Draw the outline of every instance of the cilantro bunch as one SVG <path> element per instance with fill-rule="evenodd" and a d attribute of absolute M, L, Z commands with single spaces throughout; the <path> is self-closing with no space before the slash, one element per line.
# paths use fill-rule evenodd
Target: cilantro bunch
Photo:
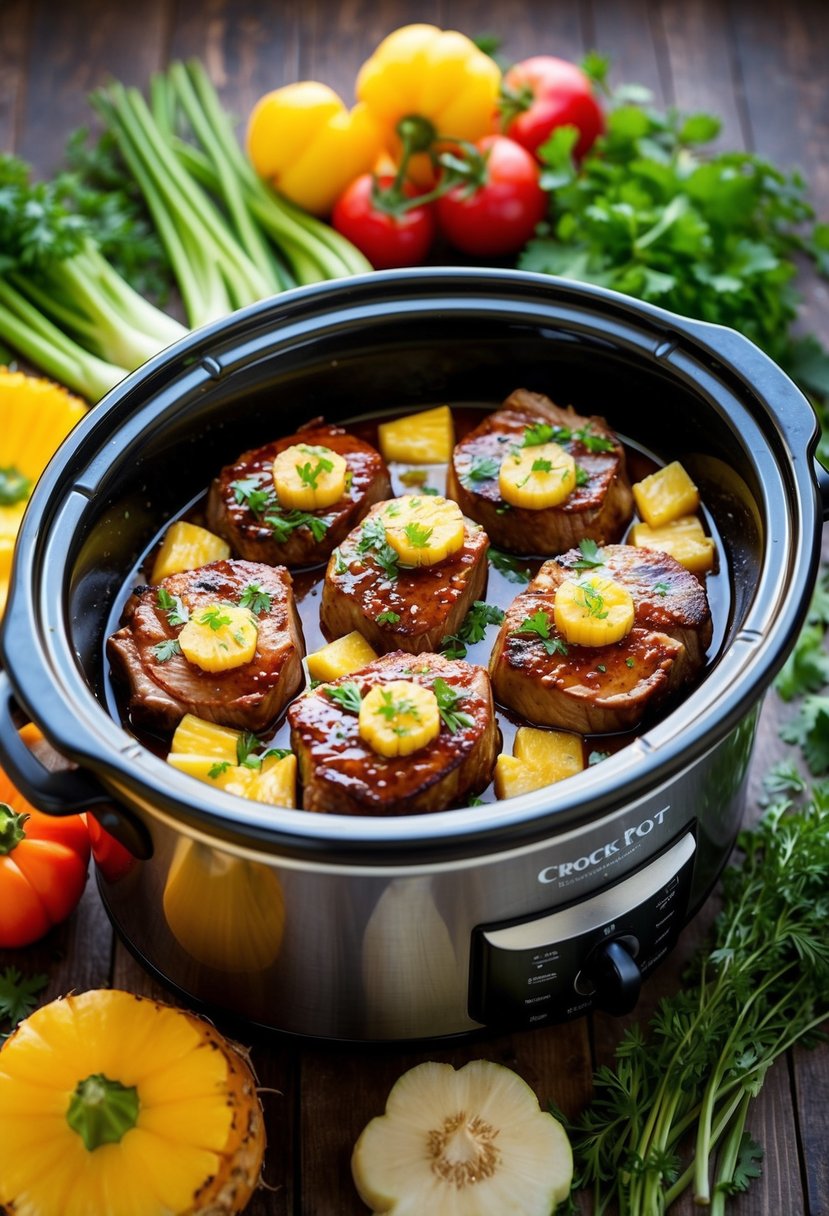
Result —
<path fill-rule="evenodd" d="M 663 112 L 652 106 L 647 90 L 628 85 L 611 98 L 606 132 L 577 168 L 572 156 L 577 134 L 573 128 L 560 128 L 540 151 L 544 166 L 542 184 L 551 194 L 551 216 L 547 233 L 530 242 L 520 257 L 521 268 L 601 285 L 657 304 L 678 313 L 735 328 L 754 341 L 810 393 L 829 396 L 829 357 L 815 337 L 793 337 L 798 301 L 794 285 L 798 254 L 811 257 L 822 274 L 829 272 L 829 225 L 816 223 L 803 178 L 796 172 L 786 173 L 758 155 L 740 151 L 702 152 L 721 130 L 720 119 L 708 114 L 681 116 L 674 108 Z M 594 56 L 586 67 L 602 82 L 608 65 Z"/>

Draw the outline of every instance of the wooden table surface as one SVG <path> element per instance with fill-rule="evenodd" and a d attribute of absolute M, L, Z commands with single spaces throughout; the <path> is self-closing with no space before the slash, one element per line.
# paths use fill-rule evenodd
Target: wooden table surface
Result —
<path fill-rule="evenodd" d="M 819 214 L 829 220 L 829 9 L 824 0 L 534 0 L 508 5 L 487 0 L 378 0 L 374 4 L 350 0 L 144 0 L 134 5 L 85 0 L 0 0 L 0 147 L 18 153 L 45 175 L 57 166 L 67 132 L 91 119 L 85 95 L 109 76 L 143 87 L 153 71 L 176 57 L 198 56 L 204 61 L 228 109 L 243 118 L 262 91 L 303 77 L 325 80 L 349 98 L 357 66 L 385 33 L 408 21 L 427 20 L 472 34 L 499 32 L 505 54 L 513 60 L 541 51 L 576 59 L 593 47 L 612 57 L 612 81 L 635 81 L 649 86 L 657 102 L 717 112 L 725 120 L 719 146 L 751 149 L 805 173 Z M 599 1016 L 563 1027 L 446 1045 L 358 1048 L 291 1041 L 277 1035 L 250 1035 L 255 1065 L 268 1092 L 264 1097 L 270 1145 L 264 1174 L 268 1185 L 251 1203 L 251 1216 L 352 1216 L 365 1211 L 350 1182 L 349 1159 L 354 1140 L 369 1118 L 382 1111 L 388 1089 L 402 1070 L 430 1057 L 458 1064 L 481 1055 L 514 1067 L 540 1095 L 574 1115 L 589 1096 L 591 1065 L 610 1058 L 621 1029 L 619 1021 Z M 752 1135 L 766 1148 L 763 1178 L 731 1208 L 735 1216 L 826 1216 L 829 1212 L 829 1048 L 796 1051 L 771 1072 L 750 1117 Z M 113 935 L 92 880 L 73 919 L 36 948 L 0 957 L 28 971 L 49 970 L 47 996 L 107 984 L 153 993 L 154 985 Z M 676 953 L 645 985 L 639 1015 L 677 986 L 682 965 L 712 912 L 712 902 L 684 933 Z M 763 711 L 748 815 L 755 816 L 758 781 L 782 746 L 776 741 L 780 707 L 772 696 Z M 829 293 L 826 286 L 808 282 L 803 322 L 829 343 Z M 673 1211 L 694 1211 L 690 1200 Z"/>

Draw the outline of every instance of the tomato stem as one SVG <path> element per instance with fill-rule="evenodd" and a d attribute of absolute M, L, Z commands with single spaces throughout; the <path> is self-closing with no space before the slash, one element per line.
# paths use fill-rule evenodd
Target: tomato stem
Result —
<path fill-rule="evenodd" d="M 0 803 L 0 855 L 8 855 L 24 840 L 26 835 L 24 826 L 29 816 L 25 814 L 15 812 L 8 804 Z"/>
<path fill-rule="evenodd" d="M 127 1087 L 100 1074 L 92 1074 L 78 1084 L 70 1099 L 66 1117 L 69 1126 L 80 1135 L 86 1149 L 91 1152 L 102 1145 L 120 1142 L 123 1136 L 136 1125 L 139 1109 L 138 1091 L 136 1087 Z"/>

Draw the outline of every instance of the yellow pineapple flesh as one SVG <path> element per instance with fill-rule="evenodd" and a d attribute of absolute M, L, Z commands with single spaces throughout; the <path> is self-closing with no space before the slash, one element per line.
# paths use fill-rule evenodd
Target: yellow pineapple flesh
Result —
<path fill-rule="evenodd" d="M 635 524 L 631 532 L 631 542 L 634 546 L 663 551 L 668 553 L 694 574 L 702 574 L 713 569 L 715 561 L 715 547 L 713 539 L 705 535 L 702 525 L 697 516 L 688 514 L 659 527 L 654 528 L 646 524 Z"/>
<path fill-rule="evenodd" d="M 685 469 L 678 461 L 674 461 L 632 486 L 637 509 L 645 522 L 652 527 L 659 527 L 673 520 L 696 511 L 700 503 L 698 490 Z"/>
<path fill-rule="evenodd" d="M 198 569 L 214 561 L 225 560 L 230 557 L 230 547 L 224 540 L 206 529 L 185 521 L 177 521 L 168 528 L 154 561 L 150 581 L 154 586 L 172 574 Z"/>
<path fill-rule="evenodd" d="M 307 657 L 308 672 L 312 679 L 328 682 L 359 670 L 378 657 L 376 653 L 365 638 L 356 630 L 333 641 Z"/>
<path fill-rule="evenodd" d="M 454 426 L 451 410 L 447 405 L 413 414 L 387 423 L 381 423 L 378 428 L 379 441 L 382 454 L 386 460 L 419 464 L 444 463 L 450 460 L 454 444 Z"/>

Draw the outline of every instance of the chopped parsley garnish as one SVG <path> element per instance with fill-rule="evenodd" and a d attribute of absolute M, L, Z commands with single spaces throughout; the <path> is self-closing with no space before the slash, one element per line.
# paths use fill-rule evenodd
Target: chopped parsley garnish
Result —
<path fill-rule="evenodd" d="M 532 574 L 530 568 L 520 566 L 516 558 L 497 549 L 490 547 L 488 555 L 490 564 L 510 582 L 521 584 L 526 584 L 531 580 Z"/>
<path fill-rule="evenodd" d="M 297 509 L 283 510 L 280 506 L 272 487 L 265 486 L 256 478 L 252 477 L 235 481 L 230 485 L 237 503 L 248 507 L 255 516 L 270 527 L 277 542 L 284 543 L 296 528 L 306 527 L 311 531 L 314 541 L 318 543 L 323 539 L 329 525 L 326 519 Z"/>
<path fill-rule="evenodd" d="M 207 625 L 213 632 L 217 632 L 224 627 L 232 624 L 232 618 L 222 611 L 220 607 L 216 606 L 212 606 L 203 612 L 198 619 L 198 624 Z"/>
<path fill-rule="evenodd" d="M 468 800 L 468 806 L 472 807 L 476 807 L 480 806 L 485 805 L 484 801 L 480 796 L 474 795 Z"/>
<path fill-rule="evenodd" d="M 597 665 L 596 670 L 602 674 L 606 673 L 607 669 L 606 665 L 602 663 Z"/>
<path fill-rule="evenodd" d="M 319 456 L 313 468 L 310 461 L 302 465 L 295 465 L 296 471 L 301 481 L 312 489 L 316 490 L 319 477 L 323 473 L 331 472 L 334 467 L 333 462 L 324 456 Z M 302 451 L 317 456 L 317 449 L 303 447 Z"/>
<path fill-rule="evenodd" d="M 215 763 L 208 771 L 208 778 L 215 780 L 226 772 L 231 765 L 230 761 L 225 760 Z"/>
<path fill-rule="evenodd" d="M 601 555 L 601 551 L 598 546 L 596 541 L 591 539 L 584 539 L 579 542 L 579 549 L 582 557 L 572 564 L 572 569 L 581 570 L 595 568 L 604 565 L 604 559 Z"/>
<path fill-rule="evenodd" d="M 544 458 L 539 458 L 534 460 L 531 469 L 531 473 L 539 472 L 546 473 L 551 472 L 553 466 L 551 461 Z"/>
<path fill-rule="evenodd" d="M 339 686 L 325 688 L 325 694 L 347 712 L 358 714 L 362 703 L 362 696 L 358 687 L 353 681 L 349 681 Z"/>
<path fill-rule="evenodd" d="M 274 489 L 262 484 L 255 476 L 234 481 L 230 486 L 237 504 L 246 506 L 259 518 L 275 501 Z"/>
<path fill-rule="evenodd" d="M 575 471 L 575 478 L 576 486 L 580 487 L 588 483 L 589 479 L 589 475 L 587 471 L 583 466 L 576 464 Z"/>
<path fill-rule="evenodd" d="M 21 473 L 15 466 L 0 467 L 0 506 L 11 506 L 28 499 L 32 486 L 32 481 Z"/>
<path fill-rule="evenodd" d="M 428 528 L 414 521 L 405 525 L 404 530 L 406 536 L 411 545 L 417 548 L 426 548 L 434 529 Z"/>
<path fill-rule="evenodd" d="M 251 732 L 243 732 L 237 740 L 236 753 L 238 766 L 257 770 L 261 768 L 262 758 L 254 754 L 262 744 L 256 735 Z"/>
<path fill-rule="evenodd" d="M 334 560 L 335 558 L 334 571 L 337 574 L 344 574 L 349 569 L 348 565 L 344 559 L 339 548 L 334 550 Z"/>
<path fill-rule="evenodd" d="M 258 582 L 251 582 L 244 588 L 239 603 L 239 607 L 248 608 L 255 615 L 270 611 L 272 603 L 272 595 L 264 590 Z"/>
<path fill-rule="evenodd" d="M 318 543 L 322 541 L 329 526 L 329 522 L 324 518 L 296 509 L 285 511 L 275 504 L 264 517 L 264 521 L 271 529 L 277 542 L 284 543 L 293 531 L 301 527 L 306 527 L 311 531 L 314 541 Z"/>
<path fill-rule="evenodd" d="M 441 492 L 435 487 L 426 485 L 422 489 L 422 493 L 427 496 L 438 496 Z"/>
<path fill-rule="evenodd" d="M 170 660 L 173 656 L 181 653 L 181 648 L 178 639 L 167 639 L 153 646 L 152 651 L 157 662 L 164 663 Z"/>
<path fill-rule="evenodd" d="M 449 684 L 441 676 L 434 681 L 433 689 L 437 702 L 439 713 L 442 720 L 452 734 L 463 728 L 474 726 L 474 719 L 468 714 L 462 711 L 458 711 L 456 707 L 466 696 L 465 692 Z"/>
<path fill-rule="evenodd" d="M 381 568 L 388 579 L 396 579 L 398 574 L 398 556 L 395 550 L 388 544 L 384 526 L 381 519 L 376 516 L 363 524 L 360 540 L 357 545 L 357 551 L 362 554 L 370 553 L 374 560 Z"/>
<path fill-rule="evenodd" d="M 551 636 L 549 614 L 540 609 L 530 617 L 525 618 L 520 627 L 512 632 L 512 636 L 529 634 L 535 635 L 540 639 L 547 654 L 552 655 L 557 654 L 568 655 L 568 645 L 560 638 L 556 636 Z"/>
<path fill-rule="evenodd" d="M 158 587 L 156 600 L 158 608 L 167 615 L 168 622 L 173 628 L 187 623 L 189 619 L 189 612 L 180 597 L 171 595 L 165 587 Z"/>
<path fill-rule="evenodd" d="M 632 669 L 635 666 L 633 658 L 627 657 L 625 661 L 627 667 Z"/>
<path fill-rule="evenodd" d="M 554 426 L 548 423 L 538 422 L 525 429 L 521 446 L 527 447 L 538 446 L 551 442 L 566 443 L 573 435 L 568 427 Z"/>
<path fill-rule="evenodd" d="M 279 761 L 293 754 L 292 748 L 268 748 L 262 755 L 262 760 L 268 759 L 270 757 L 276 757 Z"/>
<path fill-rule="evenodd" d="M 504 620 L 504 612 L 500 608 L 481 601 L 475 601 L 466 616 L 460 628 L 456 634 L 444 636 L 439 648 L 448 658 L 455 659 L 464 658 L 467 653 L 467 646 L 481 641 L 485 635 L 486 627 L 491 624 L 498 625 Z"/>
<path fill-rule="evenodd" d="M 382 612 L 375 617 L 375 622 L 378 624 L 395 624 L 399 622 L 401 618 L 399 613 L 389 610 L 387 610 Z"/>
<path fill-rule="evenodd" d="M 381 694 L 382 703 L 374 712 L 384 718 L 392 727 L 393 733 L 401 737 L 410 733 L 410 729 L 401 723 L 394 724 L 396 719 L 409 715 L 415 722 L 420 722 L 420 715 L 413 700 L 408 697 L 403 697 L 396 701 L 390 691 L 384 690 Z"/>
<path fill-rule="evenodd" d="M 605 606 L 605 600 L 602 594 L 589 582 L 580 582 L 577 587 L 582 591 L 583 599 L 581 606 L 585 608 L 588 616 L 599 620 L 606 619 L 609 613 Z"/>
<path fill-rule="evenodd" d="M 669 589 L 668 584 L 664 582 L 658 582 L 653 586 L 653 591 L 661 597 L 667 596 Z"/>
<path fill-rule="evenodd" d="M 469 467 L 461 477 L 463 484 L 494 479 L 499 475 L 500 464 L 497 459 L 489 457 L 473 457 Z"/>
<path fill-rule="evenodd" d="M 598 453 L 611 451 L 615 450 L 615 443 L 611 440 L 599 435 L 592 431 L 588 424 L 573 433 L 573 438 L 577 440 L 591 453 Z"/>

